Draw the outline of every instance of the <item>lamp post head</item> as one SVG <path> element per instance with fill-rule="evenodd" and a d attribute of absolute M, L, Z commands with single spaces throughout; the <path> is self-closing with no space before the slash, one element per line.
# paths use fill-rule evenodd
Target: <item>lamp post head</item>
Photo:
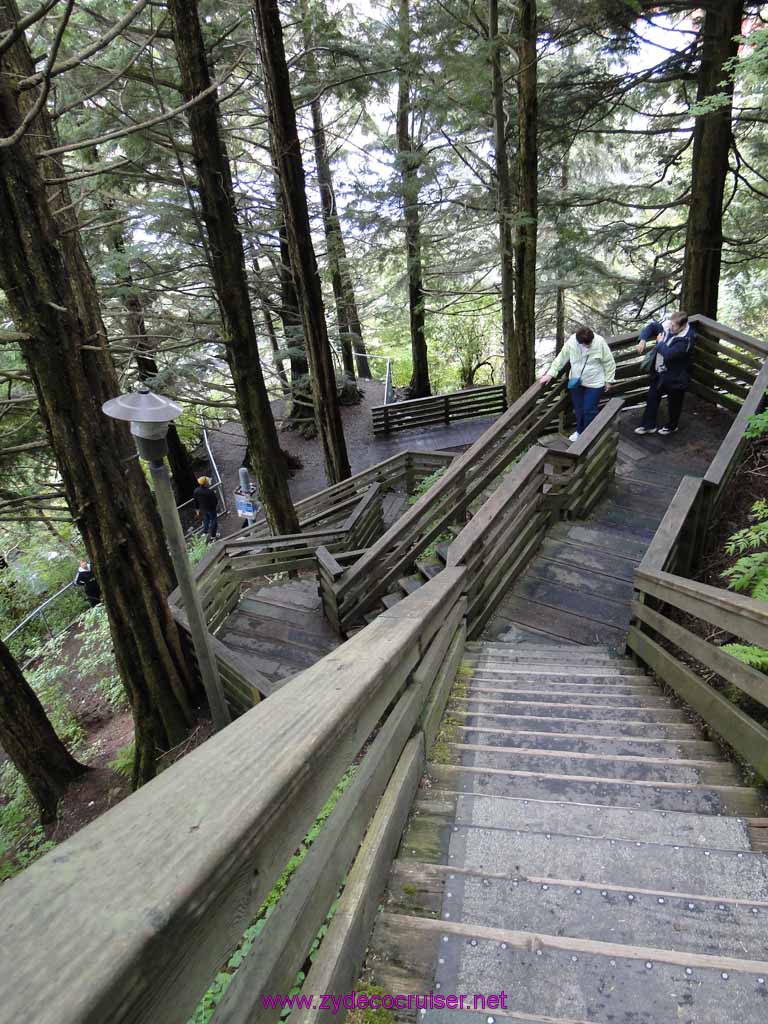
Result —
<path fill-rule="evenodd" d="M 181 406 L 164 396 L 155 394 L 146 385 L 142 384 L 134 392 L 111 399 L 103 404 L 102 410 L 109 418 L 130 422 L 131 433 L 135 439 L 140 456 L 150 461 L 162 460 L 167 450 L 166 438 L 169 426 L 183 411 Z"/>

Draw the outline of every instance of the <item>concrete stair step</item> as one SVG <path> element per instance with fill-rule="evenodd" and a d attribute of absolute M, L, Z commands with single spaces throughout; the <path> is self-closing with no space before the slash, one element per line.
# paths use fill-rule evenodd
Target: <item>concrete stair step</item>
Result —
<path fill-rule="evenodd" d="M 462 724 L 456 725 L 458 742 L 476 745 L 568 751 L 584 753 L 602 753 L 607 755 L 646 756 L 680 759 L 711 759 L 719 762 L 723 759 L 716 743 L 696 739 L 680 740 L 645 739 L 564 733 L 551 733 L 504 728 L 503 723 L 496 725 L 489 723 L 472 726 Z"/>
<path fill-rule="evenodd" d="M 580 775 L 564 775 L 551 771 L 531 772 L 523 770 L 505 770 L 429 763 L 429 777 L 438 788 L 482 795 L 584 803 L 651 810 L 683 811 L 700 814 L 760 816 L 763 810 L 759 793 L 752 788 L 741 786 L 705 786 L 655 781 L 602 778 L 585 771 Z"/>
<path fill-rule="evenodd" d="M 387 593 L 381 598 L 381 602 L 387 609 L 392 607 L 399 603 L 403 600 L 405 595 L 400 592 Z"/>
<path fill-rule="evenodd" d="M 698 761 L 633 755 L 617 755 L 554 750 L 539 748 L 518 748 L 462 743 L 450 743 L 449 748 L 458 763 L 476 768 L 490 768 L 510 771 L 543 772 L 565 776 L 581 776 L 651 782 L 673 782 L 689 785 L 739 785 L 740 778 L 734 766 L 723 761 L 711 760 Z"/>
<path fill-rule="evenodd" d="M 644 693 L 658 696 L 663 694 L 662 690 L 646 676 L 638 675 L 632 676 L 586 675 L 552 675 L 548 673 L 530 673 L 510 674 L 479 669 L 468 674 L 462 678 L 475 685 L 514 690 L 536 689 L 543 692 L 564 689 L 587 692 Z"/>
<path fill-rule="evenodd" d="M 587 939 L 758 961 L 766 958 L 765 931 L 766 905 L 665 893 L 661 890 L 637 892 L 616 885 L 605 889 L 591 883 L 550 881 L 545 883 L 499 878 L 449 866 L 396 860 L 393 866 L 386 908 L 393 913 L 415 912 L 416 916 L 432 915 L 445 921 L 459 920 L 466 926 L 550 934 L 556 920 L 558 935 L 579 939 Z"/>
<path fill-rule="evenodd" d="M 457 697 L 453 699 L 467 711 L 490 713 L 496 715 L 506 714 L 529 715 L 540 717 L 550 716 L 564 718 L 588 720 L 622 721 L 626 719 L 633 721 L 653 723 L 686 723 L 688 719 L 683 711 L 670 706 L 636 707 L 621 706 L 602 703 L 592 705 L 576 701 L 550 702 L 539 700 L 510 700 L 506 694 L 502 697 L 477 695 L 473 693 L 466 697 Z"/>
<path fill-rule="evenodd" d="M 437 560 L 417 560 L 416 567 L 422 574 L 425 578 L 430 579 L 439 573 L 444 567 L 443 563 Z"/>
<path fill-rule="evenodd" d="M 406 596 L 421 588 L 427 580 L 420 575 L 415 574 L 407 577 L 402 577 L 398 579 L 398 585 Z"/>
<path fill-rule="evenodd" d="M 568 734 L 575 737 L 595 735 L 609 738 L 616 737 L 627 739 L 699 740 L 700 731 L 690 723 L 625 720 L 576 719 L 563 716 L 541 716 L 507 713 L 495 714 L 489 711 L 477 711 L 467 710 L 466 703 L 459 698 L 454 698 L 451 704 L 451 715 L 464 725 L 482 728 L 488 725 L 525 732 L 533 731 L 544 734 Z"/>
<path fill-rule="evenodd" d="M 474 994 L 504 993 L 505 1010 L 460 1015 L 467 1024 L 480 1024 L 491 1016 L 500 1024 L 510 1021 L 553 1024 L 704 1024 L 764 1024 L 768 970 L 764 961 L 688 952 L 635 944 L 591 940 L 518 929 L 511 930 L 385 913 L 378 916 L 372 941 L 378 960 L 393 966 L 377 969 L 378 983 L 395 992 L 398 964 L 412 962 L 416 949 L 422 963 L 434 962 L 434 993 L 467 993 L 467 1009 L 474 1007 Z M 455 1024 L 459 1010 L 433 1009 L 418 1017 L 430 1024 Z"/>
<path fill-rule="evenodd" d="M 628 888 L 631 894 L 646 891 L 675 892 L 692 898 L 698 896 L 745 901 L 762 909 L 765 925 L 768 919 L 768 858 L 758 853 L 697 846 L 567 835 L 556 832 L 537 832 L 456 825 L 452 830 L 446 864 L 453 860 L 467 870 L 499 877 L 525 879 L 545 885 L 548 880 L 587 882 L 598 886 L 615 885 Z"/>
<path fill-rule="evenodd" d="M 634 841 L 641 835 L 645 842 L 751 852 L 750 839 L 745 818 L 707 815 L 678 811 L 632 809 L 571 802 L 458 794 L 450 795 L 431 791 L 416 806 L 426 811 L 429 805 L 446 798 L 451 806 L 451 819 L 454 824 L 487 828 L 525 831 L 607 839 Z"/>
<path fill-rule="evenodd" d="M 498 694 L 511 703 L 517 701 L 551 703 L 571 702 L 583 706 L 616 706 L 630 708 L 661 708 L 672 707 L 671 701 L 658 691 L 625 692 L 621 690 L 596 690 L 584 687 L 562 687 L 554 685 L 550 688 L 536 687 L 529 688 L 521 687 L 510 688 L 495 685 L 495 681 L 472 680 L 468 696 L 495 699 Z"/>

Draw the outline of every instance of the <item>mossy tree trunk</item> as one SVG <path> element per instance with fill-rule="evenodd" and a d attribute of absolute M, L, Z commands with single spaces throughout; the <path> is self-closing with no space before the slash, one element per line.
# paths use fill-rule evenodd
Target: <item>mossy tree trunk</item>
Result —
<path fill-rule="evenodd" d="M 262 371 L 247 279 L 243 241 L 237 219 L 230 162 L 220 130 L 217 95 L 214 90 L 197 101 L 187 113 L 202 211 L 212 257 L 212 274 L 224 321 L 226 348 L 249 453 L 267 518 L 273 533 L 293 533 L 298 531 L 298 522 L 290 494 L 283 460 L 280 456 L 278 436 Z M 196 0 L 169 0 L 168 6 L 184 97 L 188 101 L 210 90 L 211 80 Z"/>
<path fill-rule="evenodd" d="M 78 232 L 70 229 L 62 236 L 44 185 L 38 153 L 52 137 L 46 117 L 38 117 L 18 143 L 0 150 L 0 281 L 16 326 L 25 337 L 20 346 L 34 385 L 40 412 L 58 466 L 70 511 L 83 539 L 101 589 L 110 624 L 118 666 L 131 701 L 136 733 L 135 785 L 153 777 L 156 752 L 174 746 L 186 737 L 195 717 L 193 710 L 202 697 L 165 598 L 175 582 L 154 502 L 139 465 L 127 427 L 103 416 L 100 405 L 119 391 L 100 311 L 95 285 L 81 247 Z M 32 62 L 23 36 L 6 51 L 3 59 L 5 75 L 0 79 L 0 136 L 10 136 L 22 122 L 19 99 L 8 83 L 31 73 Z M 0 8 L 0 34 L 11 28 L 17 14 L 11 2 Z M 67 190 L 59 190 L 59 204 L 68 203 Z"/>
<path fill-rule="evenodd" d="M 36 694 L 26 680 L 17 663 L 4 643 L 0 640 L 0 745 L 22 775 L 38 805 L 43 825 L 55 821 L 58 802 L 70 783 L 87 771 L 69 752 L 54 730 Z"/>

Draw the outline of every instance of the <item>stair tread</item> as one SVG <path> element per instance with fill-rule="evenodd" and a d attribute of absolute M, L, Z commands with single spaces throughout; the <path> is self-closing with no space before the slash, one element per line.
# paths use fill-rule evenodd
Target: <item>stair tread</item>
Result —
<path fill-rule="evenodd" d="M 551 772 L 519 772 L 430 763 L 428 776 L 441 788 L 455 789 L 460 792 L 538 799 L 549 799 L 645 809 L 673 810 L 707 814 L 757 815 L 761 813 L 761 800 L 756 790 L 742 786 L 706 786 L 664 782 L 601 778 L 584 773 L 581 777 L 570 777 Z"/>
<path fill-rule="evenodd" d="M 378 963 L 377 980 L 388 990 L 397 991 L 398 964 L 415 961 L 418 977 L 428 977 L 428 962 L 434 962 L 433 980 L 443 993 L 505 993 L 507 1013 L 494 1011 L 494 1019 L 559 1024 L 668 1024 L 671 1020 L 711 1024 L 737 1020 L 742 1024 L 762 1024 L 765 1018 L 765 973 L 761 961 L 743 960 L 634 945 L 593 941 L 522 930 L 493 929 L 383 912 L 377 919 L 371 943 Z M 423 1018 L 433 1024 L 451 1024 L 459 1011 L 434 1009 Z M 487 1019 L 482 1013 L 462 1013 L 475 1024 Z"/>

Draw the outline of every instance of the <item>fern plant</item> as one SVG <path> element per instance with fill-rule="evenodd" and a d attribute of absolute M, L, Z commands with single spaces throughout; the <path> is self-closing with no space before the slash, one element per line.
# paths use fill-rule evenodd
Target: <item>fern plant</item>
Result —
<path fill-rule="evenodd" d="M 731 536 L 725 546 L 726 554 L 738 556 L 736 562 L 721 574 L 727 581 L 729 588 L 768 603 L 768 500 L 758 500 L 752 507 L 750 516 L 751 524 Z M 763 671 L 768 671 L 768 651 L 758 646 L 738 643 L 724 645 L 724 650 L 744 663 Z"/>

